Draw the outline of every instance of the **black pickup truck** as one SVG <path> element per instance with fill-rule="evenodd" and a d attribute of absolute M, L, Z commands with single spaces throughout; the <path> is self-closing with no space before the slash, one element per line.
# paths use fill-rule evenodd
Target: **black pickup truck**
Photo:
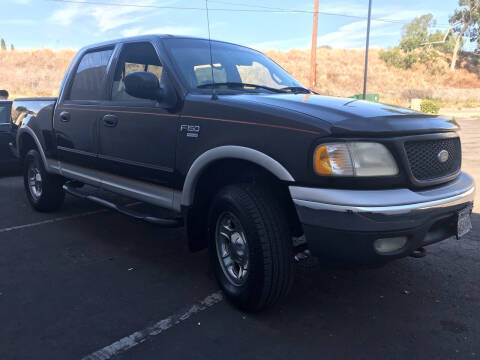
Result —
<path fill-rule="evenodd" d="M 386 105 L 348 99 L 319 96 L 303 86 L 262 53 L 230 43 L 193 38 L 159 35 L 130 38 L 89 46 L 79 51 L 64 78 L 58 98 L 16 99 L 13 106 L 14 150 L 24 164 L 24 182 L 28 200 L 38 211 L 53 211 L 61 206 L 66 192 L 92 200 L 132 216 L 164 226 L 184 226 L 190 248 L 195 251 L 208 247 L 219 284 L 229 298 L 242 309 L 259 310 L 274 303 L 289 291 L 294 277 L 295 257 L 308 252 L 330 263 L 372 265 L 411 255 L 422 256 L 424 246 L 452 237 L 460 237 L 469 231 L 475 187 L 472 178 L 461 171 L 461 145 L 455 121 Z M 160 217 L 130 209 L 86 193 L 81 187 L 84 183 L 169 210 L 172 215 Z"/>

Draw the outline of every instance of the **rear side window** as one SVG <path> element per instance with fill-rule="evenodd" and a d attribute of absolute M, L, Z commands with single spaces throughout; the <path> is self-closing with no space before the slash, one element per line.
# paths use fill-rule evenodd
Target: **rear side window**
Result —
<path fill-rule="evenodd" d="M 109 49 L 87 53 L 83 56 L 78 66 L 70 91 L 70 100 L 98 100 L 103 98 L 104 88 L 106 73 L 106 69 L 113 51 L 113 49 Z"/>

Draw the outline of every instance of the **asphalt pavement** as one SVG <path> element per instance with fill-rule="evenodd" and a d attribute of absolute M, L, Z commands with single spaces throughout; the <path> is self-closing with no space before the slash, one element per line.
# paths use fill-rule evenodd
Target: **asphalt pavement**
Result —
<path fill-rule="evenodd" d="M 61 210 L 51 214 L 35 213 L 26 202 L 21 177 L 7 175 L 0 179 L 0 359 L 201 359 L 368 359 L 377 358 L 400 359 L 474 359 L 480 357 L 480 214 L 473 214 L 474 231 L 461 240 L 451 239 L 428 248 L 428 256 L 422 259 L 406 258 L 378 269 L 360 270 L 336 270 L 309 263 L 300 267 L 291 296 L 274 308 L 264 313 L 253 315 L 240 312 L 223 299 L 211 272 L 206 252 L 189 253 L 182 229 L 164 229 L 123 216 L 69 196 Z"/>

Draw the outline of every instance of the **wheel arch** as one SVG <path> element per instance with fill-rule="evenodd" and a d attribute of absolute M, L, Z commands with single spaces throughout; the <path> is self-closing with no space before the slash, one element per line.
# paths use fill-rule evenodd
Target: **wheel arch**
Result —
<path fill-rule="evenodd" d="M 28 150 L 32 149 L 35 147 L 39 152 L 46 169 L 47 167 L 47 159 L 40 141 L 34 131 L 28 126 L 24 126 L 18 130 L 17 137 L 18 151 L 18 155 L 22 161 Z"/>
<path fill-rule="evenodd" d="M 216 161 L 230 159 L 243 160 L 255 164 L 264 169 L 281 181 L 290 182 L 294 182 L 295 180 L 285 167 L 276 160 L 269 156 L 257 150 L 248 147 L 228 145 L 214 148 L 207 151 L 201 155 L 194 161 L 187 174 L 183 188 L 181 202 L 181 206 L 192 206 L 197 188 L 198 181 L 206 169 Z"/>
<path fill-rule="evenodd" d="M 277 161 L 265 154 L 253 149 L 237 146 L 223 146 L 208 151 L 196 160 L 189 171 L 182 195 L 182 208 L 184 215 L 189 248 L 193 251 L 197 251 L 206 247 L 208 217 L 210 205 L 216 193 L 220 188 L 229 184 L 251 182 L 260 182 L 267 183 L 270 189 L 278 195 L 284 205 L 293 233 L 298 234 L 303 232 L 292 200 L 290 196 L 287 183 L 295 181 L 292 175 Z"/>

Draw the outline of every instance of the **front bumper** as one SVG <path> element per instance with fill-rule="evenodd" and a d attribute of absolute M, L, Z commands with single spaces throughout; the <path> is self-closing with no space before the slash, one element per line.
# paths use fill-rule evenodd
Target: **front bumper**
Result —
<path fill-rule="evenodd" d="M 291 186 L 289 189 L 305 234 L 310 251 L 315 255 L 330 261 L 357 264 L 369 264 L 382 263 L 409 255 L 418 248 L 437 242 L 456 235 L 458 211 L 473 205 L 475 190 L 474 180 L 463 172 L 457 179 L 447 184 L 431 189 L 417 192 L 407 189 L 371 190 L 349 190 L 310 188 Z M 403 236 L 408 239 L 404 247 L 392 253 L 378 253 L 373 246 L 376 239 Z"/>

